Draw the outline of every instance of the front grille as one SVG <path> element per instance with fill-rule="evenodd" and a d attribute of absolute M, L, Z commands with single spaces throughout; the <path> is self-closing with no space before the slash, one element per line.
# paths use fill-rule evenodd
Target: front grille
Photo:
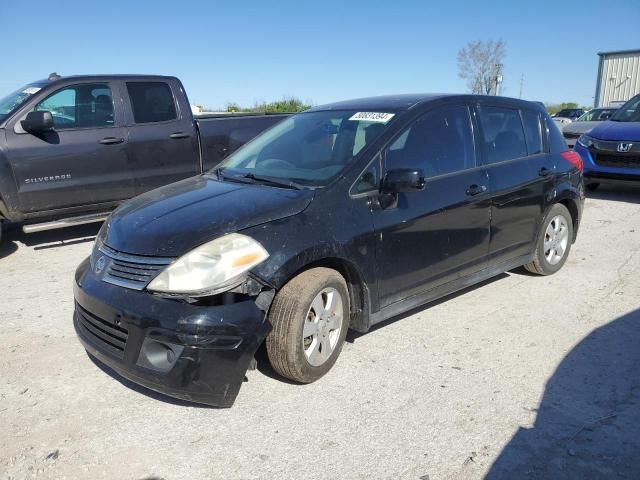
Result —
<path fill-rule="evenodd" d="M 173 261 L 173 258 L 140 256 L 122 253 L 108 247 L 103 244 L 98 248 L 102 253 L 110 259 L 103 278 L 105 282 L 136 290 L 143 290 L 157 274 Z"/>
<path fill-rule="evenodd" d="M 640 168 L 640 155 L 618 155 L 592 152 L 595 163 L 601 166 L 617 168 Z"/>
<path fill-rule="evenodd" d="M 91 338 L 102 347 L 121 358 L 124 356 L 124 352 L 129 332 L 115 321 L 109 321 L 93 315 L 76 303 L 76 314 L 78 322 L 85 336 Z"/>

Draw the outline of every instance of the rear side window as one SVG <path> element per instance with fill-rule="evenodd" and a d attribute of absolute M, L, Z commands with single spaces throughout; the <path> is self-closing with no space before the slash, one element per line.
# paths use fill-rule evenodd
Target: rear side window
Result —
<path fill-rule="evenodd" d="M 519 111 L 516 109 L 483 106 L 480 110 L 479 116 L 488 163 L 495 163 L 527 156 L 527 146 L 523 127 Z"/>
<path fill-rule="evenodd" d="M 66 87 L 57 91 L 38 104 L 35 108 L 36 111 L 49 111 L 52 115 L 54 126 L 57 130 L 76 128 L 87 128 L 106 127 L 114 125 L 114 112 L 111 89 L 105 84 L 85 84 Z"/>
<path fill-rule="evenodd" d="M 525 134 L 528 153 L 530 155 L 538 154 L 543 152 L 540 117 L 538 113 L 530 110 L 521 110 L 521 111 Z"/>
<path fill-rule="evenodd" d="M 163 82 L 127 82 L 127 87 L 133 111 L 135 123 L 151 123 L 169 121 L 177 118 L 176 108 L 170 86 Z"/>
<path fill-rule="evenodd" d="M 475 156 L 470 118 L 468 108 L 462 105 L 438 107 L 420 117 L 396 138 L 386 151 L 386 168 L 421 168 L 427 177 L 433 177 L 475 167 Z"/>

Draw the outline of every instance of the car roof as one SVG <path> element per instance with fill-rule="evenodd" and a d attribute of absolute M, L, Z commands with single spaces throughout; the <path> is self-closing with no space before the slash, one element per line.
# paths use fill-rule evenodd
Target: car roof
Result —
<path fill-rule="evenodd" d="M 480 100 L 481 99 L 490 100 L 491 102 L 531 107 L 533 104 L 537 108 L 542 108 L 540 103 L 506 97 L 464 94 L 452 94 L 432 93 L 430 94 L 404 94 L 380 96 L 360 98 L 331 103 L 312 107 L 307 112 L 319 111 L 342 110 L 375 111 L 399 113 L 436 100 L 443 99 Z"/>
<path fill-rule="evenodd" d="M 117 80 L 131 81 L 150 80 L 166 80 L 176 78 L 171 76 L 136 74 L 103 74 L 81 75 L 77 75 L 61 76 L 52 74 L 49 78 L 46 78 L 32 83 L 36 83 L 46 85 L 71 81 L 83 82 Z"/>

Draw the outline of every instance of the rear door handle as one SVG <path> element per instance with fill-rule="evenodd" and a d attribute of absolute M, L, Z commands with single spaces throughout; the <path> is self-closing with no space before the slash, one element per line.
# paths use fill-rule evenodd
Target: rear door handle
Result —
<path fill-rule="evenodd" d="M 170 135 L 171 140 L 172 139 L 181 139 L 190 137 L 190 134 L 183 132 L 176 132 Z"/>
<path fill-rule="evenodd" d="M 539 171 L 539 176 L 544 177 L 545 177 L 551 174 L 552 172 L 551 170 L 545 167 L 542 167 Z"/>
<path fill-rule="evenodd" d="M 124 138 L 108 137 L 106 137 L 99 141 L 100 144 L 106 145 L 119 144 L 124 142 Z"/>
<path fill-rule="evenodd" d="M 486 192 L 487 188 L 486 186 L 482 185 L 473 184 L 467 188 L 466 194 L 470 196 L 473 196 Z"/>

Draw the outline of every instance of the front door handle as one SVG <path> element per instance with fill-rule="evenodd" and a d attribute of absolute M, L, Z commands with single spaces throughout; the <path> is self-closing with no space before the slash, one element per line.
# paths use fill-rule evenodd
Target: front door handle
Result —
<path fill-rule="evenodd" d="M 552 172 L 551 170 L 545 167 L 542 167 L 539 171 L 539 176 L 544 177 L 545 177 L 551 174 Z"/>
<path fill-rule="evenodd" d="M 482 185 L 473 184 L 467 188 L 466 194 L 470 196 L 473 196 L 486 192 L 487 188 L 486 186 Z"/>
<path fill-rule="evenodd" d="M 190 137 L 190 135 L 189 133 L 181 132 L 176 132 L 170 135 L 171 140 L 172 139 L 181 139 Z"/>
<path fill-rule="evenodd" d="M 119 144 L 124 142 L 124 138 L 108 137 L 106 137 L 99 141 L 100 144 L 107 145 Z"/>

